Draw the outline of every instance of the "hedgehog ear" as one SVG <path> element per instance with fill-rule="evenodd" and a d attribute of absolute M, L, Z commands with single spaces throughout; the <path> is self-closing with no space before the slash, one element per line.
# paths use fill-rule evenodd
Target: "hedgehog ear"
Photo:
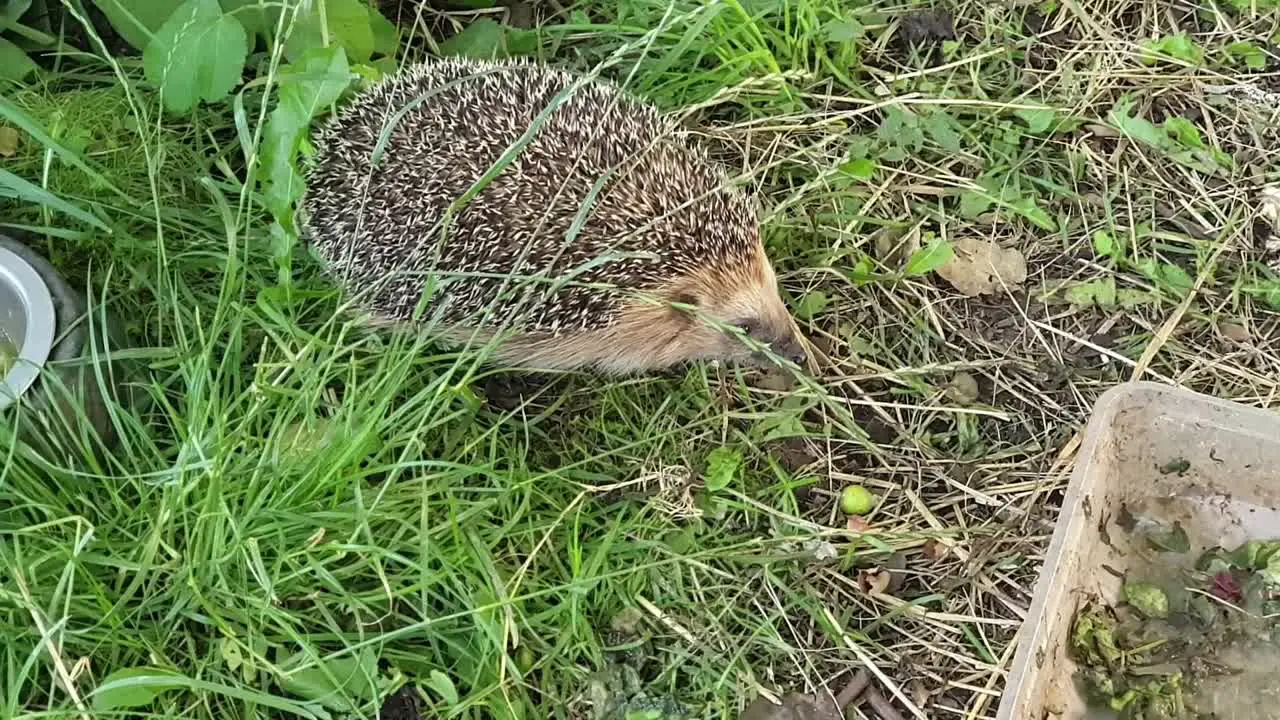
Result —
<path fill-rule="evenodd" d="M 699 305 L 698 298 L 693 293 L 686 290 L 681 290 L 673 293 L 670 297 L 670 302 L 677 304 L 681 304 L 696 307 Z"/>

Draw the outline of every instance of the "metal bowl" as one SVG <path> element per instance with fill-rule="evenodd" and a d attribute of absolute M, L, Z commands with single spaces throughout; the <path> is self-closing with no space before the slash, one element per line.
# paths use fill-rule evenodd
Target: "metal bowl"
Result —
<path fill-rule="evenodd" d="M 7 346 L 0 350 L 6 354 L 17 352 L 11 367 L 0 379 L 0 410 L 14 404 L 36 381 L 53 348 L 56 324 L 55 306 L 49 288 L 35 268 L 18 254 L 0 246 L 0 342 Z"/>

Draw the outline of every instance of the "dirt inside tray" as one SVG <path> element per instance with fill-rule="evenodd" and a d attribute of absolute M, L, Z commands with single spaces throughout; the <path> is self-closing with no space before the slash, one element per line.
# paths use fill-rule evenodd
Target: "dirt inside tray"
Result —
<path fill-rule="evenodd" d="M 1116 523 L 1128 536 L 1125 543 L 1134 551 L 1124 572 L 1103 566 L 1099 571 L 1122 575 L 1124 584 L 1117 603 L 1091 597 L 1076 613 L 1069 638 L 1071 658 L 1080 666 L 1075 680 L 1090 702 L 1090 719 L 1119 718 L 1127 720 L 1256 720 L 1280 718 L 1280 541 L 1253 541 L 1226 548 L 1214 545 L 1212 538 L 1195 538 L 1196 522 L 1185 523 L 1160 512 L 1122 510 Z"/>

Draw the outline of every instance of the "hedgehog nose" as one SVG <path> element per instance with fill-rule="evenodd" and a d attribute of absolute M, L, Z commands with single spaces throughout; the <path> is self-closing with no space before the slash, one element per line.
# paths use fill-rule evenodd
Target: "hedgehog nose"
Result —
<path fill-rule="evenodd" d="M 790 338 L 778 344 L 776 350 L 778 354 L 797 365 L 802 366 L 807 362 L 807 355 L 802 346 L 796 339 Z"/>

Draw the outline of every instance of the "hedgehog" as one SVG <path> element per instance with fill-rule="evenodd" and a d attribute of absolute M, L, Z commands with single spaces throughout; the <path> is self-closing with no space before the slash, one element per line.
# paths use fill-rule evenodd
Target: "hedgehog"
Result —
<path fill-rule="evenodd" d="M 807 360 L 801 335 L 779 292 L 775 272 L 763 246 L 753 202 L 677 121 L 608 81 L 530 61 L 435 58 L 407 66 L 351 95 L 313 134 L 298 215 L 299 232 L 358 310 L 375 325 L 416 328 L 452 345 L 486 343 L 499 363 L 536 370 L 592 369 L 614 375 L 664 370 L 699 360 L 759 367 Z"/>

